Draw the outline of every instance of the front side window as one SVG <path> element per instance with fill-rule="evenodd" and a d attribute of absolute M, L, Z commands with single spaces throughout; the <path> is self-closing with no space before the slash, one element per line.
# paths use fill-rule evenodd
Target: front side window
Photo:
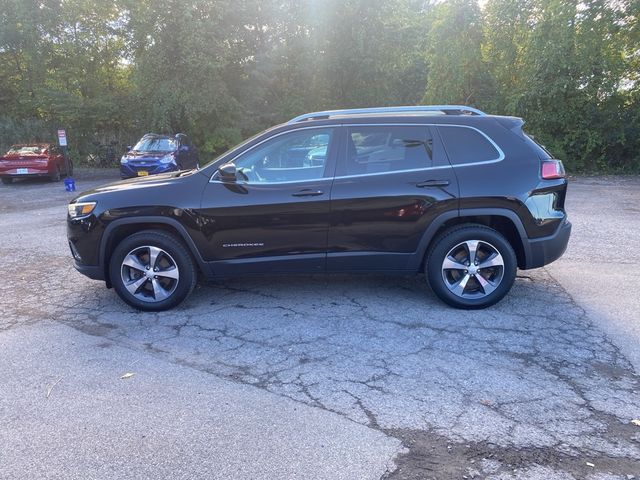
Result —
<path fill-rule="evenodd" d="M 272 183 L 306 181 L 324 178 L 330 142 L 334 133 L 334 128 L 324 128 L 322 129 L 308 129 L 290 132 L 272 138 L 243 154 L 234 160 L 237 170 L 239 180 L 254 183 Z"/>
<path fill-rule="evenodd" d="M 479 163 L 498 160 L 500 157 L 500 153 L 492 143 L 483 134 L 476 130 L 471 128 L 458 126 L 439 126 L 438 128 L 441 136 L 448 156 L 452 165 Z"/>
<path fill-rule="evenodd" d="M 347 147 L 345 164 L 340 175 L 346 175 L 372 174 L 428 168 L 432 165 L 432 143 L 428 127 L 424 126 L 367 126 L 365 127 L 350 127 L 347 137 Z"/>

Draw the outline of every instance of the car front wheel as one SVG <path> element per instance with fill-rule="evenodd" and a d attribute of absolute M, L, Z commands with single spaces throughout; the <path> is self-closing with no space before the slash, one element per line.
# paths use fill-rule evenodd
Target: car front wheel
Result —
<path fill-rule="evenodd" d="M 160 311 L 172 308 L 182 302 L 191 292 L 195 286 L 197 277 L 196 268 L 189 252 L 182 242 L 172 235 L 163 231 L 150 230 L 137 233 L 125 238 L 115 249 L 110 261 L 110 277 L 112 285 L 123 301 L 138 309 L 148 311 Z"/>
<path fill-rule="evenodd" d="M 494 304 L 503 298 L 510 290 L 516 277 L 517 259 L 514 250 L 506 238 L 494 229 L 480 225 L 468 225 L 453 228 L 445 232 L 436 239 L 427 257 L 426 272 L 429 283 L 435 294 L 446 303 L 457 308 L 470 309 L 484 308 Z"/>

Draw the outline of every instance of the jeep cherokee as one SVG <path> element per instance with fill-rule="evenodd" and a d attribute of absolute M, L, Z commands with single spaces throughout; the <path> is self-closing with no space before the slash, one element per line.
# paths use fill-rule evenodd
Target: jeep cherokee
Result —
<path fill-rule="evenodd" d="M 541 267 L 563 255 L 572 229 L 564 210 L 567 185 L 563 166 L 522 130 L 523 119 L 490 115 L 466 106 L 416 106 L 329 111 L 306 114 L 254 136 L 202 168 L 118 182 L 80 194 L 68 206 L 68 238 L 76 269 L 89 277 L 105 281 L 127 303 L 141 310 L 164 310 L 179 304 L 194 288 L 198 275 L 215 278 L 252 274 L 339 272 L 373 272 L 404 275 L 423 271 L 434 293 L 445 302 L 458 308 L 482 308 L 494 304 L 509 292 L 518 270 Z"/>

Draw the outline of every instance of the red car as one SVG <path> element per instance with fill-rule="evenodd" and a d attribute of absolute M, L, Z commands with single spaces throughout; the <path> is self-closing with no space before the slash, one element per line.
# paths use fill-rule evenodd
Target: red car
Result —
<path fill-rule="evenodd" d="M 35 177 L 48 177 L 53 181 L 59 181 L 63 174 L 71 175 L 72 166 L 70 165 L 69 172 L 66 171 L 64 157 L 59 147 L 53 144 L 41 143 L 31 143 L 29 144 L 23 144 L 13 145 L 5 155 L 0 158 L 0 178 L 4 184 L 10 184 L 14 178 Z"/>

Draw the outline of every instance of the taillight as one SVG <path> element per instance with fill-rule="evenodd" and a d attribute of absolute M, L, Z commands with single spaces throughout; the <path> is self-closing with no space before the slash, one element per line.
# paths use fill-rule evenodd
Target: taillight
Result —
<path fill-rule="evenodd" d="M 541 175 L 543 179 L 556 179 L 565 177 L 565 170 L 561 160 L 546 160 L 542 162 L 541 171 Z"/>

